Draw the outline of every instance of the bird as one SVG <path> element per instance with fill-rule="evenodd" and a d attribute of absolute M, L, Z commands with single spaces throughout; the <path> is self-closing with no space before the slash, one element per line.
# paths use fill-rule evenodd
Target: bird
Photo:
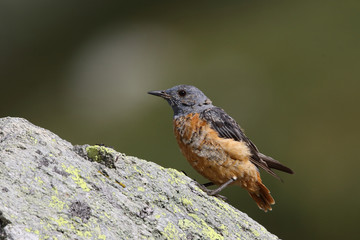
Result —
<path fill-rule="evenodd" d="M 237 185 L 247 190 L 249 194 L 256 203 L 259 208 L 266 212 L 272 210 L 272 206 L 275 202 L 268 189 L 262 182 L 259 171 L 260 168 L 280 180 L 282 179 L 271 169 L 279 170 L 286 173 L 293 174 L 293 170 L 285 166 L 278 161 L 261 153 L 258 149 L 246 135 L 238 123 L 221 108 L 213 105 L 211 100 L 200 90 L 194 86 L 188 85 L 178 85 L 165 90 L 149 91 L 148 94 L 154 95 L 164 99 L 171 105 L 173 112 L 173 130 L 178 144 L 182 153 L 193 168 L 200 174 L 211 181 L 206 186 L 217 184 L 219 187 L 213 190 L 205 191 L 210 195 L 216 195 L 225 188 L 230 185 Z"/>

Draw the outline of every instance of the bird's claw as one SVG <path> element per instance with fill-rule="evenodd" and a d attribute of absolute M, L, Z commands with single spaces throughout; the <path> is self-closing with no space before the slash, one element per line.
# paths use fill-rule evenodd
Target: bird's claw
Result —
<path fill-rule="evenodd" d="M 217 194 L 217 189 L 213 190 L 206 188 L 206 186 L 195 181 L 196 184 L 199 188 L 210 196 L 213 196 L 218 198 L 224 201 L 227 201 L 227 197 L 223 196 L 224 195 Z"/>

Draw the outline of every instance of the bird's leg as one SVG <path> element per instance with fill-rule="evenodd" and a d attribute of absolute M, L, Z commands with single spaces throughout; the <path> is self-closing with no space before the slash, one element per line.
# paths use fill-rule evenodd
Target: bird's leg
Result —
<path fill-rule="evenodd" d="M 212 190 L 206 188 L 206 186 L 210 186 L 215 184 L 211 182 L 203 184 L 200 184 L 196 182 L 200 189 L 207 193 L 210 196 L 214 196 L 219 198 L 225 201 L 228 199 L 224 196 L 217 194 L 225 188 L 232 183 L 237 180 L 237 177 L 232 177 L 232 178 L 220 186 L 216 189 Z"/>
<path fill-rule="evenodd" d="M 195 181 L 194 181 L 197 186 L 204 192 L 211 196 L 214 196 L 225 201 L 228 199 L 224 196 L 218 194 L 216 195 L 212 195 L 209 193 L 211 193 L 214 191 L 205 187 L 208 186 L 214 185 L 215 184 L 208 182 L 210 183 L 201 184 Z"/>
<path fill-rule="evenodd" d="M 207 187 L 215 185 L 213 182 L 209 182 L 202 184 L 204 187 Z"/>
<path fill-rule="evenodd" d="M 197 184 L 201 186 L 201 188 L 206 187 L 204 188 L 215 185 L 213 182 L 208 182 L 203 184 L 197 183 L 196 179 L 193 179 Z M 182 170 L 181 172 L 184 173 L 185 176 L 188 176 L 186 172 Z"/>
<path fill-rule="evenodd" d="M 232 183 L 237 180 L 237 177 L 232 177 L 232 178 L 223 184 L 218 187 L 218 188 L 213 190 L 209 192 L 208 191 L 208 195 L 212 196 L 216 195 L 225 188 Z"/>

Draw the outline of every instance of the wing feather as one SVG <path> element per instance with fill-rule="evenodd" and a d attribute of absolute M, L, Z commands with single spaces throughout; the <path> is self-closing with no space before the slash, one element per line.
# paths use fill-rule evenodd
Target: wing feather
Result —
<path fill-rule="evenodd" d="M 223 109 L 217 107 L 213 107 L 205 110 L 200 114 L 200 117 L 211 123 L 211 127 L 217 132 L 220 137 L 224 138 L 233 139 L 237 141 L 242 141 L 246 143 L 249 148 L 252 155 L 251 156 L 250 161 L 258 167 L 260 167 L 273 176 L 280 180 L 281 180 L 279 176 L 274 172 L 270 169 L 272 168 L 289 173 L 293 173 L 292 170 L 286 167 L 279 162 L 259 152 L 257 148 L 244 133 L 241 128 L 234 119 L 229 116 Z"/>

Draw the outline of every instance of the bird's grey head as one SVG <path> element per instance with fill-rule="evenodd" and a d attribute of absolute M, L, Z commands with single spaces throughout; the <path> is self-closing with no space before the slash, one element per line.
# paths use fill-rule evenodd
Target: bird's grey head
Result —
<path fill-rule="evenodd" d="M 190 113 L 199 113 L 208 108 L 213 107 L 211 100 L 207 98 L 205 94 L 197 88 L 193 86 L 189 85 L 178 85 L 166 90 L 154 91 L 147 92 L 152 95 L 159 96 L 167 100 L 174 112 L 174 117 L 182 116 L 186 115 Z"/>

